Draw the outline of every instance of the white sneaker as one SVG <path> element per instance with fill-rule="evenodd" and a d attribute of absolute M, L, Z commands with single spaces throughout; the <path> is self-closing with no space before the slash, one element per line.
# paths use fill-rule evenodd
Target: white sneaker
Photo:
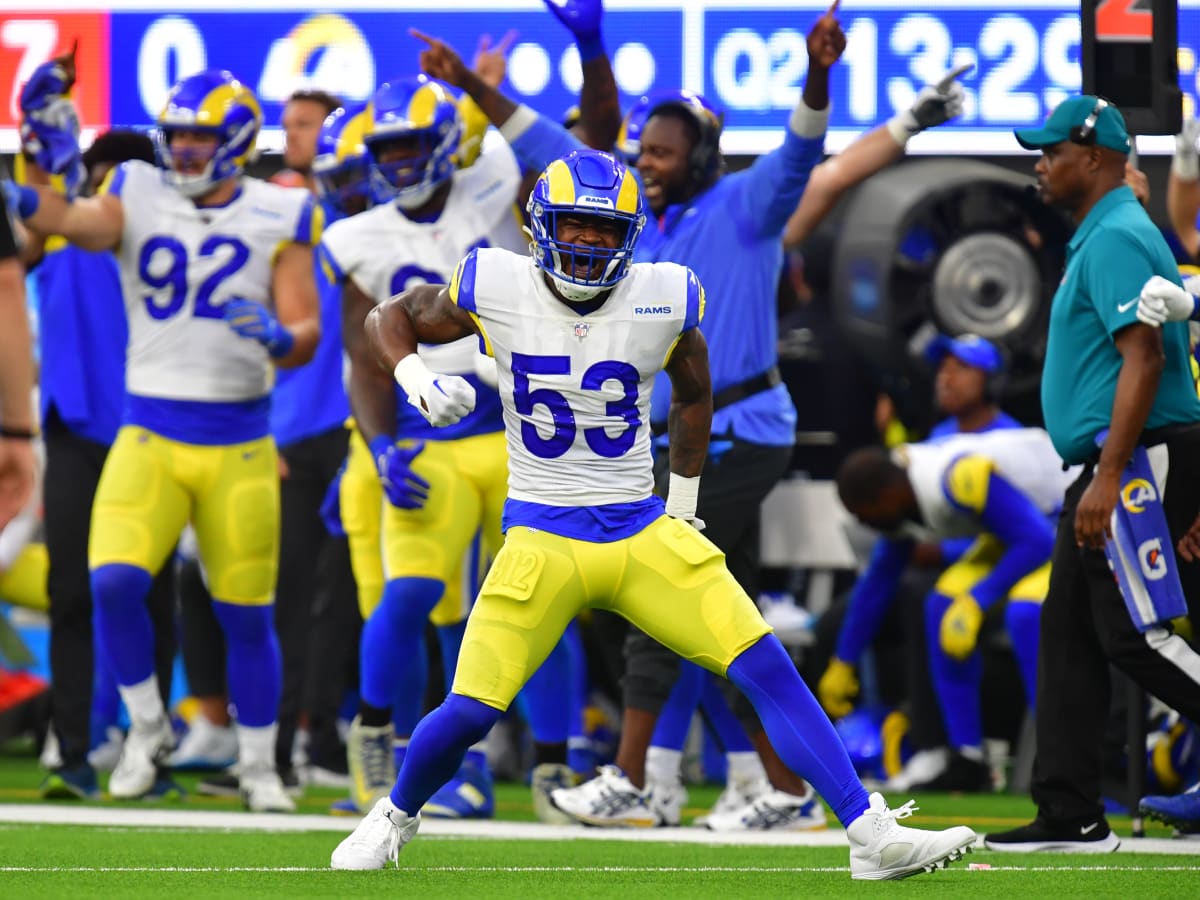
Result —
<path fill-rule="evenodd" d="M 51 770 L 62 768 L 63 764 L 60 745 L 52 721 L 48 725 L 48 729 L 38 763 L 41 768 Z"/>
<path fill-rule="evenodd" d="M 826 813 L 811 787 L 805 795 L 799 796 L 773 789 L 761 795 L 745 806 L 732 811 L 722 813 L 712 812 L 706 818 L 706 827 L 715 831 L 755 831 L 764 830 L 800 832 L 826 829 Z"/>
<path fill-rule="evenodd" d="M 570 789 L 578 783 L 578 778 L 570 767 L 562 764 L 544 763 L 534 767 L 531 774 L 531 787 L 533 807 L 537 819 L 543 823 L 562 825 L 576 824 L 576 820 L 566 813 L 554 806 L 550 796 L 553 791 L 561 788 Z"/>
<path fill-rule="evenodd" d="M 240 796 L 245 807 L 252 812 L 275 812 L 286 813 L 295 811 L 295 803 L 286 790 L 280 777 L 274 768 L 258 767 L 240 771 L 238 775 Z"/>
<path fill-rule="evenodd" d="M 913 785 L 926 783 L 938 777 L 948 768 L 950 757 L 949 748 L 942 747 L 934 749 L 918 751 L 906 762 L 902 770 L 886 782 L 886 789 L 890 792 L 908 792 Z"/>
<path fill-rule="evenodd" d="M 869 808 L 846 829 L 850 845 L 850 868 L 852 880 L 892 880 L 932 871 L 960 858 L 974 846 L 977 837 L 974 831 L 964 826 L 957 826 L 941 831 L 925 831 L 899 825 L 897 820 L 911 816 L 916 808 L 911 800 L 898 809 L 889 809 L 881 793 L 871 793 Z"/>
<path fill-rule="evenodd" d="M 732 778 L 728 780 L 724 789 L 708 813 L 694 820 L 693 824 L 698 827 L 709 827 L 709 821 L 714 815 L 719 816 L 741 811 L 762 796 L 771 793 L 774 789 L 766 777 L 762 775 L 746 779 Z"/>
<path fill-rule="evenodd" d="M 118 761 L 110 778 L 108 792 L 114 799 L 136 799 L 150 792 L 156 781 L 158 769 L 168 758 L 174 746 L 174 732 L 165 716 L 153 724 L 134 723 L 126 738 Z"/>
<path fill-rule="evenodd" d="M 415 836 L 420 824 L 420 814 L 411 817 L 393 805 L 389 797 L 382 797 L 351 834 L 340 843 L 331 855 L 331 868 L 341 870 L 370 870 L 386 868 L 388 861 L 397 862 L 399 850 Z"/>
<path fill-rule="evenodd" d="M 392 723 L 376 727 L 364 726 L 357 715 L 350 726 L 347 742 L 347 756 L 350 785 L 350 798 L 361 813 L 368 811 L 375 806 L 378 800 L 390 793 L 397 776 L 393 749 L 394 729 Z"/>
<path fill-rule="evenodd" d="M 646 804 L 658 818 L 658 825 L 675 827 L 680 825 L 682 808 L 687 804 L 688 792 L 681 779 L 677 778 L 671 781 L 651 781 L 648 777 L 644 794 Z"/>
<path fill-rule="evenodd" d="M 105 740 L 87 753 L 87 761 L 95 770 L 111 772 L 115 769 L 120 757 L 125 738 L 124 732 L 117 726 L 110 725 L 105 730 Z"/>
<path fill-rule="evenodd" d="M 199 713 L 192 718 L 188 730 L 181 740 L 177 749 L 170 757 L 169 764 L 174 769 L 223 770 L 235 764 L 238 757 L 238 745 L 235 727 L 217 725 Z"/>
<path fill-rule="evenodd" d="M 582 823 L 602 827 L 654 827 L 661 824 L 659 817 L 648 804 L 644 792 L 634 787 L 618 766 L 602 766 L 596 777 L 574 788 L 559 788 L 551 792 L 551 802 L 560 810 Z"/>

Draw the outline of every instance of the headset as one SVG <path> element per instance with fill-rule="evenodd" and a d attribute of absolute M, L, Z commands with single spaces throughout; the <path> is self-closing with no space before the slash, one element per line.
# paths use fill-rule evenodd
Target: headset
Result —
<path fill-rule="evenodd" d="M 720 138 L 724 119 L 699 95 L 687 90 L 680 90 L 677 97 L 664 100 L 653 107 L 646 116 L 646 120 L 664 110 L 678 111 L 696 126 L 698 137 L 689 154 L 689 179 L 693 184 L 704 185 L 711 181 L 721 165 Z"/>
<path fill-rule="evenodd" d="M 1075 143 L 1083 145 L 1093 145 L 1096 141 L 1095 130 L 1099 116 L 1110 105 L 1104 98 L 1098 98 L 1095 105 L 1083 123 L 1072 127 L 1070 134 L 1070 140 Z"/>

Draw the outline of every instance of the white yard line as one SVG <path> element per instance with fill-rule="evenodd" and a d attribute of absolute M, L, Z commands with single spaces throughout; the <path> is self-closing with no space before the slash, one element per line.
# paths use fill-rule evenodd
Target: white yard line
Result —
<path fill-rule="evenodd" d="M 198 831 L 207 830 L 285 832 L 318 832 L 349 833 L 357 823 L 355 818 L 318 815 L 284 815 L 194 810 L 139 809 L 41 804 L 0 804 L 0 823 L 16 824 L 93 826 L 153 830 Z M 606 829 L 497 821 L 461 821 L 424 818 L 420 833 L 422 838 L 567 841 L 586 840 L 680 843 L 720 846 L 846 847 L 846 837 L 841 829 L 801 833 L 720 833 L 698 828 Z M 1123 838 L 1120 854 L 1164 854 L 1200 857 L 1200 842 L 1149 838 L 1139 839 Z"/>

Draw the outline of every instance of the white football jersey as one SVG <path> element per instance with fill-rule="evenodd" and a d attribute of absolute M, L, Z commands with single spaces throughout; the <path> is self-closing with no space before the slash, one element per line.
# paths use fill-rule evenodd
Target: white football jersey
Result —
<path fill-rule="evenodd" d="M 258 341 L 238 336 L 222 318 L 221 304 L 234 297 L 248 298 L 272 308 L 271 283 L 273 261 L 281 246 L 289 242 L 315 243 L 323 220 L 308 190 L 281 187 L 251 177 L 240 178 L 238 194 L 226 206 L 198 208 L 191 200 L 163 182 L 161 170 L 140 160 L 121 163 L 107 189 L 121 198 L 125 223 L 117 254 L 129 326 L 126 389 L 133 395 L 191 401 L 232 402 L 261 398 L 271 392 L 275 370 L 266 348 Z"/>
<path fill-rule="evenodd" d="M 906 468 L 924 520 L 937 539 L 975 535 L 982 531 L 978 520 L 952 504 L 947 495 L 946 479 L 951 466 L 964 456 L 979 455 L 993 462 L 995 471 L 1027 497 L 1046 515 L 1054 514 L 1061 507 L 1066 489 L 1078 476 L 1078 466 L 1064 472 L 1061 458 L 1054 448 L 1046 431 L 1038 427 L 962 434 L 927 442 L 902 445 L 893 452 L 895 460 Z"/>
<path fill-rule="evenodd" d="M 650 391 L 682 331 L 698 326 L 703 313 L 704 293 L 696 277 L 685 267 L 670 263 L 634 264 L 599 309 L 583 315 L 569 307 L 551 291 L 529 255 L 483 248 L 465 259 L 450 285 L 451 298 L 478 321 L 489 354 L 496 358 L 509 454 L 509 498 L 554 506 L 589 506 L 644 501 L 653 489 L 649 420 Z"/>
<path fill-rule="evenodd" d="M 456 171 L 444 210 L 434 222 L 414 222 L 392 203 L 383 204 L 329 226 L 321 243 L 322 261 L 332 269 L 328 274 L 339 283 L 349 276 L 377 304 L 417 284 L 446 284 L 460 261 L 475 247 L 499 247 L 521 252 L 529 246 L 513 207 L 522 174 L 511 150 L 504 144 L 490 146 L 470 168 Z M 473 373 L 478 341 L 466 340 L 447 345 L 420 345 L 419 354 L 431 368 L 446 374 Z"/>

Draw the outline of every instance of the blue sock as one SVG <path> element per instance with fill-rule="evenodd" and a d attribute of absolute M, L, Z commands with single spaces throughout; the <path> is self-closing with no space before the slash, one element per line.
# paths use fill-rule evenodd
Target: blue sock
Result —
<path fill-rule="evenodd" d="M 120 717 L 121 701 L 116 681 L 98 645 L 95 660 L 94 684 L 90 717 L 91 747 L 94 748 L 106 740 L 108 727 L 117 725 Z"/>
<path fill-rule="evenodd" d="M 1027 696 L 1028 709 L 1032 712 L 1035 708 L 1040 628 L 1041 603 L 1022 600 L 1009 600 L 1005 612 L 1006 625 Z"/>
<path fill-rule="evenodd" d="M 755 748 L 740 721 L 733 712 L 715 676 L 706 672 L 701 686 L 700 701 L 702 712 L 723 747 L 725 753 L 744 752 L 754 752 Z"/>
<path fill-rule="evenodd" d="M 591 740 L 585 729 L 584 714 L 588 693 L 587 660 L 577 620 L 571 620 L 561 639 L 567 649 L 570 668 L 571 686 L 568 699 L 569 709 L 568 717 L 569 727 L 567 765 L 576 773 L 589 773 L 594 769 L 595 763 Z"/>
<path fill-rule="evenodd" d="M 700 700 L 701 689 L 706 672 L 695 664 L 685 660 L 681 664 L 679 675 L 658 717 L 651 741 L 652 746 L 681 751 L 684 747 L 694 714 Z"/>
<path fill-rule="evenodd" d="M 391 708 L 398 695 L 408 710 L 416 709 L 416 713 L 397 723 L 397 734 L 410 734 L 423 707 L 427 672 L 424 643 L 427 619 L 442 595 L 445 587 L 441 581 L 425 578 L 400 578 L 387 581 L 380 603 L 363 626 L 360 648 L 360 692 L 365 703 L 380 709 Z"/>
<path fill-rule="evenodd" d="M 571 663 L 568 646 L 560 639 L 540 667 L 534 672 L 518 695 L 519 708 L 526 720 L 535 742 L 542 744 L 564 744 L 568 741 L 571 723 L 570 718 Z"/>
<path fill-rule="evenodd" d="M 392 703 L 382 708 L 391 708 L 394 733 L 399 737 L 409 737 L 426 710 L 426 693 L 429 662 L 429 657 L 426 644 L 423 640 L 416 645 L 416 651 L 409 659 L 400 661 L 393 670 L 398 674 L 396 683 L 392 686 L 395 694 Z M 365 669 L 365 665 L 360 658 L 360 667 Z"/>
<path fill-rule="evenodd" d="M 841 740 L 780 642 L 773 634 L 768 634 L 738 656 L 729 667 L 728 676 L 753 705 L 773 746 L 786 765 L 809 782 L 831 807 L 841 823 L 849 826 L 869 805 L 868 794 L 857 775 Z"/>
<path fill-rule="evenodd" d="M 390 795 L 394 806 L 412 815 L 420 810 L 434 793 L 454 776 L 471 746 L 484 738 L 501 715 L 501 711 L 468 697 L 452 693 L 441 705 L 420 721 L 413 733 L 396 783 Z"/>
<path fill-rule="evenodd" d="M 141 683 L 155 674 L 154 643 L 153 627 L 145 601 L 152 583 L 151 573 L 139 567 L 123 564 L 106 564 L 91 571 L 90 576 L 97 639 L 103 651 L 103 664 L 107 666 L 119 685 L 129 686 Z"/>
<path fill-rule="evenodd" d="M 436 630 L 442 654 L 443 668 L 446 694 L 449 694 L 452 688 L 460 650 L 467 623 L 466 617 L 459 622 L 451 625 L 438 626 Z"/>
<path fill-rule="evenodd" d="M 981 748 L 983 739 L 982 714 L 980 691 L 982 676 L 982 656 L 977 650 L 963 662 L 952 658 L 942 650 L 940 642 L 940 622 L 952 599 L 936 591 L 928 596 L 926 602 L 926 638 L 931 677 L 941 710 L 948 740 L 953 749 Z"/>
<path fill-rule="evenodd" d="M 213 611 L 223 630 L 226 644 L 227 678 L 230 700 L 236 710 L 238 724 L 249 727 L 263 727 L 275 723 L 281 694 L 281 656 L 274 625 L 274 610 L 272 605 L 251 606 L 235 604 L 213 598 Z"/>

